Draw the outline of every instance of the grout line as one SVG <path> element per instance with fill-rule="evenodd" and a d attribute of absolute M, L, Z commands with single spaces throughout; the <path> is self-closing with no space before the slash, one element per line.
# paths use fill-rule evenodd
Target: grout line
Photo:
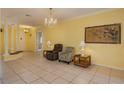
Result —
<path fill-rule="evenodd" d="M 20 77 L 20 79 L 22 79 L 26 84 L 29 84 L 19 74 L 21 74 L 21 73 L 17 73 L 13 70 L 13 68 L 11 68 L 10 66 L 9 67 L 16 75 Z M 22 65 L 23 68 L 31 72 L 33 72 L 25 68 L 24 66 Z M 21 61 L 20 62 L 23 61 L 24 59 L 21 59 Z M 23 73 L 22 74 L 23 74 Z M 34 73 L 33 74 L 34 74 Z"/>
<path fill-rule="evenodd" d="M 36 79 L 36 80 L 41 79 L 42 79 L 47 82 L 49 83 L 49 82 L 45 80 L 41 77 L 36 74 L 32 71 L 30 69 L 26 69 L 27 68 L 23 66 L 25 65 L 22 65 L 25 69 L 37 76 L 38 77 L 40 78 Z M 34 80 L 32 81 L 31 82 L 36 81 Z M 32 64 L 32 63 L 31 62 L 31 64 Z M 27 84 L 28 84 L 28 83 L 27 82 Z M 30 83 L 30 82 L 29 82 L 29 83 Z"/>
<path fill-rule="evenodd" d="M 70 82 L 71 84 L 73 80 L 78 77 L 81 73 L 81 72 L 73 78 Z"/>
<path fill-rule="evenodd" d="M 25 69 L 33 73 L 34 74 L 39 77 L 39 79 L 43 79 L 45 81 L 49 83 L 51 82 L 47 81 L 40 76 L 37 75 L 37 74 L 30 70 L 30 69 L 27 69 L 23 66 Z M 40 66 L 35 65 L 36 67 L 39 67 L 40 69 L 42 69 Z M 49 73 L 51 73 L 49 71 L 45 71 Z M 31 82 L 33 82 L 32 80 Z M 33 65 L 32 63 L 31 63 Z M 43 70 L 45 70 L 43 69 Z M 36 81 L 34 80 L 34 81 Z M 37 79 L 38 80 L 38 79 Z"/>
<path fill-rule="evenodd" d="M 58 79 L 59 77 L 60 79 L 59 75 L 58 77 L 51 81 L 50 84 L 55 84 L 53 83 L 52 82 Z"/>
<path fill-rule="evenodd" d="M 92 78 L 91 79 L 91 80 L 89 80 L 88 84 L 90 84 L 90 82 L 92 81 L 96 74 L 98 70 L 98 68 L 96 68 L 96 70 Z"/>
<path fill-rule="evenodd" d="M 109 75 L 108 83 L 110 84 L 111 76 L 112 70 L 111 68 Z"/>
<path fill-rule="evenodd" d="M 7 65 L 9 69 L 10 68 L 19 78 L 27 84 L 28 83 L 24 81 L 24 79 L 19 76 L 18 73 L 15 72 L 11 67 Z M 16 81 L 15 80 L 15 82 L 16 82 Z"/>
<path fill-rule="evenodd" d="M 37 79 L 30 82 L 30 84 L 31 84 L 36 81 L 41 79 L 45 81 L 46 83 L 47 81 L 43 79 L 41 77 Z M 41 82 L 41 84 L 42 84 L 42 83 Z"/>

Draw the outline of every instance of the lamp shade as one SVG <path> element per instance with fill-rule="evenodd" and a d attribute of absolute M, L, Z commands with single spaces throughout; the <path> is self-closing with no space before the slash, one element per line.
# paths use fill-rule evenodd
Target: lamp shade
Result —
<path fill-rule="evenodd" d="M 47 46 L 50 47 L 51 46 L 51 42 L 49 41 L 47 41 Z"/>
<path fill-rule="evenodd" d="M 85 47 L 86 45 L 84 41 L 81 41 L 80 44 L 80 52 L 81 56 L 84 56 L 85 54 Z"/>
<path fill-rule="evenodd" d="M 83 47 L 84 48 L 86 44 L 84 43 L 86 42 L 82 41 L 80 43 L 80 47 Z"/>

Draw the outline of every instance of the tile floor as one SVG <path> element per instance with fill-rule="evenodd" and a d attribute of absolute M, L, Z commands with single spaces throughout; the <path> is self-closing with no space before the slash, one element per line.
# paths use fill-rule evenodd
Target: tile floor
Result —
<path fill-rule="evenodd" d="M 77 66 L 73 65 L 72 63 L 68 65 L 69 64 L 59 62 L 57 61 L 49 61 L 45 59 L 42 55 L 31 53 L 25 53 L 23 57 L 17 60 L 8 62 L 4 62 L 4 70 L 3 77 L 4 75 L 3 83 L 6 84 L 124 84 L 124 71 L 121 71 L 113 69 L 100 66 L 93 65 L 88 68 L 84 68 Z"/>

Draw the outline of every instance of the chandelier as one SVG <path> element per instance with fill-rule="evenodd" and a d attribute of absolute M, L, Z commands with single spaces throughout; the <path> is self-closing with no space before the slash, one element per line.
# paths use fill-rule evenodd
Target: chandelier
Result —
<path fill-rule="evenodd" d="M 51 26 L 56 24 L 57 22 L 57 18 L 54 17 L 53 14 L 52 8 L 49 8 L 49 16 L 45 18 L 45 25 L 47 26 Z"/>

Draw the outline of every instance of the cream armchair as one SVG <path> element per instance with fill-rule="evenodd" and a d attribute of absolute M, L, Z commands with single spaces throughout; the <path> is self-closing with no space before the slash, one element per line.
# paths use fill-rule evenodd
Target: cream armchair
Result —
<path fill-rule="evenodd" d="M 73 60 L 74 52 L 74 47 L 65 47 L 62 52 L 59 52 L 59 62 L 62 61 L 63 62 L 67 62 L 68 64 Z"/>

